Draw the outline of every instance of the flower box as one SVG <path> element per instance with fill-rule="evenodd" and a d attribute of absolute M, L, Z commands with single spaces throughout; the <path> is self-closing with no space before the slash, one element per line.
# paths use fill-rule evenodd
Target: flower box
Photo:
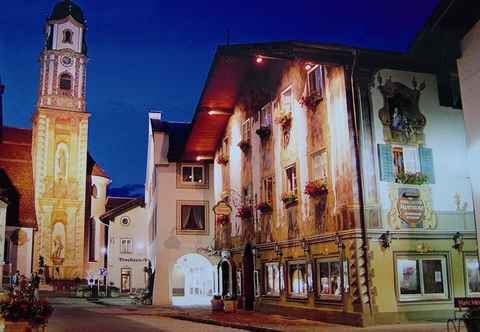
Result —
<path fill-rule="evenodd" d="M 253 214 L 252 209 L 250 206 L 242 206 L 237 209 L 237 216 L 241 218 L 242 219 L 248 219 L 252 218 Z"/>
<path fill-rule="evenodd" d="M 243 151 L 241 152 L 247 153 L 250 149 L 251 146 L 249 141 L 243 140 L 238 143 L 238 147 Z"/>
<path fill-rule="evenodd" d="M 323 97 L 317 92 L 313 92 L 313 93 L 307 96 L 302 96 L 302 98 L 300 100 L 300 104 L 305 106 L 308 109 L 314 111 L 319 103 L 323 100 Z"/>
<path fill-rule="evenodd" d="M 272 212 L 272 207 L 269 203 L 265 202 L 261 202 L 257 204 L 256 209 L 260 211 L 262 214 L 266 214 Z"/>
<path fill-rule="evenodd" d="M 224 154 L 222 153 L 218 155 L 217 159 L 217 163 L 222 165 L 226 165 L 227 164 L 229 160 L 228 157 Z"/>
<path fill-rule="evenodd" d="M 292 114 L 291 112 L 287 112 L 285 113 L 281 113 L 276 119 L 277 123 L 280 124 L 283 130 L 289 130 L 291 126 L 292 118 Z"/>
<path fill-rule="evenodd" d="M 256 130 L 256 134 L 259 136 L 262 141 L 267 139 L 269 138 L 271 134 L 271 130 L 270 126 L 261 126 L 260 128 Z"/>
<path fill-rule="evenodd" d="M 311 197 L 319 197 L 327 194 L 328 190 L 326 181 L 322 180 L 315 180 L 311 181 L 306 184 L 304 192 Z"/>
<path fill-rule="evenodd" d="M 423 174 L 419 172 L 415 173 L 408 173 L 400 172 L 397 176 L 396 178 L 397 182 L 403 184 L 420 185 L 424 184 L 428 182 L 428 176 L 424 175 Z"/>
<path fill-rule="evenodd" d="M 286 208 L 297 203 L 297 196 L 295 192 L 285 192 L 281 194 L 281 199 L 284 204 Z"/>

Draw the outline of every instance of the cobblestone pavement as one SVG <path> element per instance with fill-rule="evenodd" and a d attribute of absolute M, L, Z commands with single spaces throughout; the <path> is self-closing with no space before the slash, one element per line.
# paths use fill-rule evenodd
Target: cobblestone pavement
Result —
<path fill-rule="evenodd" d="M 348 331 L 361 332 L 401 332 L 405 331 L 426 332 L 443 332 L 447 331 L 445 323 L 431 323 L 377 326 L 365 328 L 361 328 L 302 319 L 296 319 L 278 315 L 270 315 L 254 312 L 239 311 L 235 314 L 219 313 L 211 313 L 208 308 L 200 307 L 181 308 L 169 306 L 137 306 L 132 304 L 130 299 L 126 298 L 112 299 L 104 299 L 94 302 L 90 302 L 84 299 L 60 298 L 51 298 L 56 310 L 46 332 L 56 332 L 63 331 L 68 332 L 121 331 L 179 331 L 187 329 L 191 332 L 239 331 L 244 330 L 267 332 L 283 331 L 288 332 L 318 332 L 333 331 L 344 332 Z"/>

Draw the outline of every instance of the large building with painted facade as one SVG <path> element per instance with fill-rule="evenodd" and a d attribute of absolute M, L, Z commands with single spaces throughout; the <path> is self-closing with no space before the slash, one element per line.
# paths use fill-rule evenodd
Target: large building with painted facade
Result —
<path fill-rule="evenodd" d="M 87 152 L 88 141 L 88 123 L 90 115 L 87 111 L 85 99 L 87 62 L 86 25 L 83 13 L 79 6 L 70 1 L 62 1 L 55 5 L 45 24 L 45 44 L 40 55 L 40 77 L 36 110 L 33 115 L 32 129 L 25 129 L 0 126 L 0 185 L 2 199 L 7 207 L 0 215 L 2 236 L 5 240 L 5 252 L 3 269 L 6 275 L 17 271 L 29 277 L 32 271 L 44 270 L 46 279 L 63 279 L 86 278 L 87 272 L 96 270 L 104 265 L 104 241 L 106 226 L 98 219 L 105 211 L 106 192 L 110 179 L 101 168 Z"/>
<path fill-rule="evenodd" d="M 217 51 L 191 124 L 182 124 L 182 135 L 177 126 L 155 119 L 159 133 L 170 140 L 157 140 L 158 151 L 149 149 L 147 179 L 156 179 L 155 186 L 147 185 L 152 201 L 151 233 L 164 238 L 159 242 L 153 241 L 150 254 L 155 261 L 155 299 L 160 303 L 173 300 L 179 286 L 174 284 L 174 265 L 185 254 L 202 254 L 214 264 L 214 292 L 227 297 L 235 297 L 243 308 L 360 325 L 440 317 L 454 310 L 454 297 L 475 296 L 480 293 L 480 281 L 471 185 L 468 169 L 464 116 L 457 102 L 442 100 L 438 63 L 423 60 L 411 54 L 381 52 L 329 45 L 288 42 L 279 43 L 221 46 Z M 182 187 L 182 181 L 195 181 L 195 168 L 209 170 L 208 186 L 203 190 Z M 196 232 L 192 241 L 182 228 L 198 227 L 196 220 L 209 220 L 209 232 Z M 211 209 L 222 201 L 233 210 L 217 217 Z M 197 217 L 192 206 L 210 207 L 204 218 Z M 176 148 L 175 160 L 166 158 L 173 144 Z M 449 89 L 458 87 L 453 79 Z"/>

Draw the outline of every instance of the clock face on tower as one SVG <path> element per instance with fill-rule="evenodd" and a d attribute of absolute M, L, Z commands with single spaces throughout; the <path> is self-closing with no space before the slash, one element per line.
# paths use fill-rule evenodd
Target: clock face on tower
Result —
<path fill-rule="evenodd" d="M 63 56 L 65 57 L 62 57 L 61 61 L 63 65 L 68 67 L 72 65 L 73 61 L 71 57 L 67 56 Z"/>

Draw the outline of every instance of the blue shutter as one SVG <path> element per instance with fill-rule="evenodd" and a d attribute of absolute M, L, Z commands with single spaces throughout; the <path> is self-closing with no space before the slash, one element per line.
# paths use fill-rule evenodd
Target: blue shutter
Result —
<path fill-rule="evenodd" d="M 435 182 L 434 170 L 433 163 L 433 155 L 432 150 L 431 148 L 419 147 L 419 152 L 421 171 L 422 174 L 427 176 L 429 180 L 429 183 L 434 184 Z"/>
<path fill-rule="evenodd" d="M 380 173 L 380 180 L 388 182 L 394 182 L 393 164 L 392 149 L 391 145 L 387 144 L 378 144 L 378 154 Z"/>

